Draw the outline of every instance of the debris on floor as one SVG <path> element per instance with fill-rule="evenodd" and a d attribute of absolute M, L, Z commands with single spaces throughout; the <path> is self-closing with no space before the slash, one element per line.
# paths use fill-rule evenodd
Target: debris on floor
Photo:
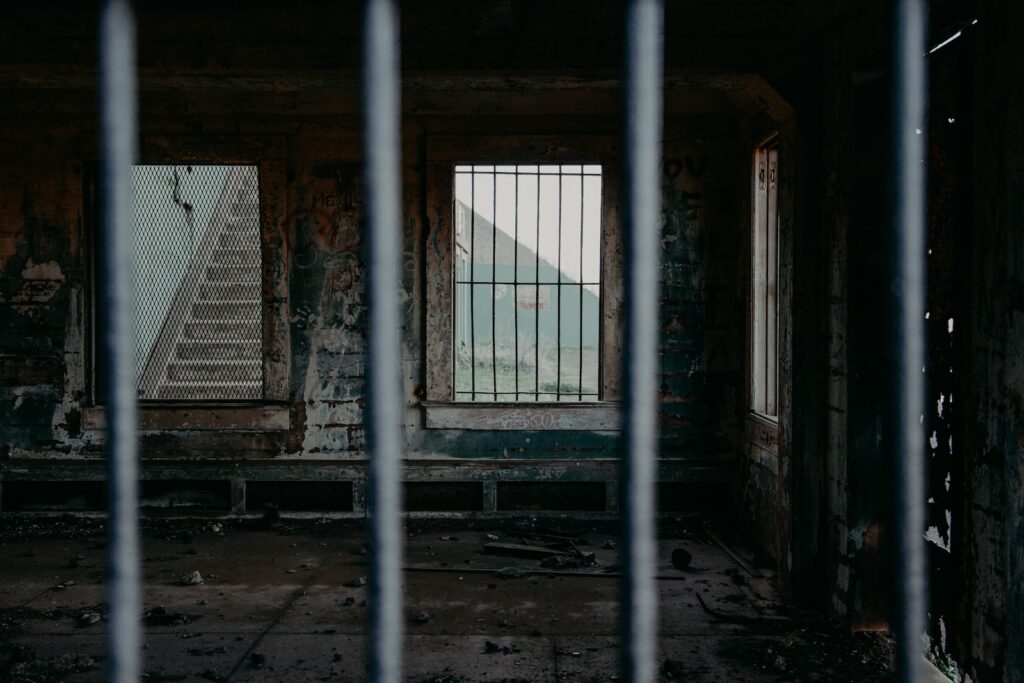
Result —
<path fill-rule="evenodd" d="M 143 520 L 143 548 L 152 561 L 144 563 L 144 681 L 364 680 L 365 651 L 367 562 L 362 523 L 278 518 L 270 530 L 225 518 L 216 533 L 209 520 Z M 609 681 L 618 676 L 619 552 L 614 528 L 598 525 L 583 529 L 531 519 L 525 524 L 493 523 L 482 529 L 465 522 L 423 520 L 407 522 L 404 612 L 410 624 L 404 651 L 406 677 L 411 681 Z M 788 610 L 772 588 L 771 571 L 731 535 L 727 552 L 697 524 L 680 524 L 661 532 L 658 566 L 660 678 L 672 681 L 885 681 L 892 651 L 885 636 L 844 636 Z M 0 681 L 99 681 L 103 677 L 105 536 L 101 525 L 52 520 L 0 520 L 0 584 L 9 590 L 0 595 Z M 483 551 L 490 542 L 552 550 L 546 557 L 510 558 Z M 202 557 L 204 580 L 216 573 L 216 583 L 184 590 L 181 579 L 196 571 L 196 557 Z"/>

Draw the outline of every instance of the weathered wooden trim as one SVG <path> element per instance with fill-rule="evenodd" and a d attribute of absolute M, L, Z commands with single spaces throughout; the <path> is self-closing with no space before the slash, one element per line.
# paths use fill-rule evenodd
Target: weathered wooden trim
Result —
<path fill-rule="evenodd" d="M 289 240 L 287 236 L 288 209 L 287 198 L 287 176 L 284 160 L 264 160 L 259 162 L 260 219 L 262 264 L 262 300 L 263 396 L 265 400 L 284 401 L 289 397 L 289 363 L 291 358 L 289 312 Z"/>
<path fill-rule="evenodd" d="M 454 239 L 452 173 L 451 164 L 430 164 L 428 168 L 426 183 L 427 232 L 425 257 L 426 279 L 426 398 L 431 401 L 450 401 L 454 398 L 453 355 L 453 333 L 454 269 L 452 253 Z"/>
<path fill-rule="evenodd" d="M 620 431 L 621 404 L 612 402 L 567 404 L 483 403 L 423 402 L 425 425 L 429 429 L 506 430 L 573 430 Z"/>
<path fill-rule="evenodd" d="M 746 442 L 754 444 L 765 450 L 777 454 L 779 453 L 779 426 L 777 422 L 755 413 L 749 413 L 745 422 Z"/>
<path fill-rule="evenodd" d="M 206 430 L 282 431 L 290 429 L 289 407 L 282 405 L 210 405 L 192 404 L 177 406 L 147 403 L 139 404 L 138 411 L 139 430 L 144 431 L 181 430 L 194 431 Z M 102 406 L 86 407 L 83 412 L 83 425 L 86 430 L 103 430 L 106 424 L 106 408 Z"/>

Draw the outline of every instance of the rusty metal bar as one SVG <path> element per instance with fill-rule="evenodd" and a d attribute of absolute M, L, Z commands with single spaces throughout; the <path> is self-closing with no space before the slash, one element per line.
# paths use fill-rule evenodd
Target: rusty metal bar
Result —
<path fill-rule="evenodd" d="M 922 681 L 923 654 L 920 636 L 925 633 L 926 570 L 925 565 L 925 458 L 924 427 L 920 421 L 925 410 L 925 382 L 921 369 L 925 363 L 925 261 L 926 239 L 925 214 L 925 129 L 927 103 L 926 48 L 926 9 L 923 0 L 898 0 L 894 7 L 892 122 L 893 156 L 893 269 L 892 290 L 894 296 L 892 329 L 894 333 L 892 411 L 894 434 L 894 487 L 896 592 L 893 604 L 893 623 L 897 638 L 895 657 L 898 681 Z"/>
<path fill-rule="evenodd" d="M 100 15 L 100 97 L 103 186 L 103 255 L 102 348 L 106 356 L 107 385 L 108 531 L 107 594 L 110 607 L 107 633 L 108 679 L 120 683 L 139 681 L 140 671 L 140 586 L 136 420 L 136 378 L 134 350 L 133 284 L 132 168 L 137 156 L 135 29 L 132 10 L 124 0 L 108 0 Z"/>
<path fill-rule="evenodd" d="M 367 665 L 370 680 L 380 683 L 396 683 L 401 679 L 403 624 L 402 620 L 401 447 L 402 402 L 399 370 L 401 364 L 399 297 L 402 234 L 401 230 L 399 20 L 395 0 L 366 0 L 364 34 L 364 145 L 368 242 L 369 349 L 368 378 L 368 434 L 370 485 L 369 531 L 371 548 L 370 615 Z"/>
<path fill-rule="evenodd" d="M 625 384 L 624 423 L 626 451 L 623 463 L 624 499 L 623 542 L 625 575 L 620 616 L 622 636 L 622 664 L 624 679 L 644 683 L 654 681 L 657 635 L 655 573 L 655 506 L 658 311 L 659 243 L 661 204 L 659 174 L 661 153 L 663 6 L 661 0 L 631 0 L 626 13 L 625 142 L 625 259 L 626 283 L 624 351 Z"/>

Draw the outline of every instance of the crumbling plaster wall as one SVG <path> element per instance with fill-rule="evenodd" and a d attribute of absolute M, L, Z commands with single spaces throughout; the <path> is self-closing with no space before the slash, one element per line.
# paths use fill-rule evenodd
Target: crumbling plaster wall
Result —
<path fill-rule="evenodd" d="M 285 432 L 196 432 L 185 429 L 143 435 L 143 455 L 209 458 L 295 457 L 362 457 L 365 359 L 365 308 L 359 138 L 351 127 L 310 123 L 260 126 L 245 133 L 247 138 L 280 137 L 287 139 L 287 172 L 288 298 L 291 344 L 291 428 Z M 75 415 L 90 403 L 86 384 L 90 336 L 89 263 L 82 192 L 82 138 L 90 136 L 86 124 L 58 135 L 43 133 L 44 126 L 25 126 L 15 148 L 24 156 L 8 159 L 4 219 L 6 248 L 3 309 L 12 329 L 22 333 L 4 337 L 7 391 L 4 439 L 7 457 L 100 456 L 102 433 L 85 431 Z M 738 337 L 731 317 L 735 251 L 734 190 L 728 183 L 730 157 L 723 142 L 693 136 L 693 131 L 668 143 L 664 172 L 662 397 L 663 457 L 728 458 L 734 425 Z M 423 388 L 423 197 L 424 137 L 466 128 L 456 117 L 410 126 L 406 133 L 402 311 L 408 432 L 411 455 L 477 457 L 596 457 L 617 455 L 617 437 L 613 433 L 531 432 L 502 433 L 423 430 L 418 403 Z M 170 124 L 143 118 L 143 135 L 155 128 L 166 131 L 143 144 L 171 155 L 195 136 L 177 135 Z M 202 122 L 208 137 L 233 136 L 211 118 Z M 477 119 L 474 125 L 485 136 L 490 127 Z M 559 124 L 546 120 L 547 132 L 559 132 Z M 602 126 L 615 126 L 607 115 Z"/>
<path fill-rule="evenodd" d="M 1019 3 L 992 1 L 978 2 L 979 40 L 975 41 L 974 83 L 976 107 L 973 122 L 973 206 L 971 308 L 967 341 L 969 352 L 966 434 L 966 503 L 962 509 L 967 548 L 964 559 L 965 648 L 971 660 L 961 663 L 976 681 L 1024 681 L 1024 59 L 1019 48 L 1024 9 Z"/>

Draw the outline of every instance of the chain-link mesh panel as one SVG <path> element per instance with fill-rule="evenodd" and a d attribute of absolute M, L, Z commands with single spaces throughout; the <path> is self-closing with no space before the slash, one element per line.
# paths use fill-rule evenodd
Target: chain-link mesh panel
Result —
<path fill-rule="evenodd" d="M 138 394 L 143 399 L 199 400 L 212 399 L 257 399 L 263 396 L 261 274 L 258 173 L 255 166 L 139 165 L 133 171 L 135 232 L 136 330 L 136 369 L 139 377 Z"/>

